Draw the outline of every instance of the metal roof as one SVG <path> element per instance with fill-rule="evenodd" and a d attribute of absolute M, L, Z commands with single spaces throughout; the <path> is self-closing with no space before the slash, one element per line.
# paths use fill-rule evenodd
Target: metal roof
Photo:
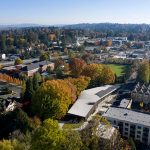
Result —
<path fill-rule="evenodd" d="M 109 118 L 112 119 L 110 118 L 117 120 L 119 120 L 123 122 L 131 122 L 129 123 L 144 125 L 149 127 L 150 125 L 150 114 L 148 114 L 140 112 L 127 109 L 123 108 L 114 107 L 110 107 L 103 115 L 103 117 L 105 117 L 109 119 Z"/>
<path fill-rule="evenodd" d="M 106 85 L 104 86 L 98 87 L 82 91 L 80 96 L 74 104 L 70 109 L 68 112 L 68 114 L 74 115 L 76 116 L 85 117 L 83 118 L 87 117 L 88 114 L 95 104 L 96 102 L 100 101 L 100 100 L 114 91 L 120 87 L 117 85 Z"/>
<path fill-rule="evenodd" d="M 130 102 L 130 100 L 126 99 L 122 99 L 124 100 L 121 100 L 119 107 L 126 108 L 127 108 Z"/>

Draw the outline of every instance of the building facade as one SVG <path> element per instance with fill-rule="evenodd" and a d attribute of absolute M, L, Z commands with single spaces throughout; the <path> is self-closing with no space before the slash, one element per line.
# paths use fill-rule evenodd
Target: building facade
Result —
<path fill-rule="evenodd" d="M 125 137 L 129 138 L 130 137 L 140 142 L 145 144 L 150 145 L 150 114 L 147 114 L 127 109 L 115 107 L 111 107 L 103 114 L 103 118 L 104 117 L 110 121 L 112 125 L 113 125 L 118 128 L 119 128 L 120 133 Z"/>

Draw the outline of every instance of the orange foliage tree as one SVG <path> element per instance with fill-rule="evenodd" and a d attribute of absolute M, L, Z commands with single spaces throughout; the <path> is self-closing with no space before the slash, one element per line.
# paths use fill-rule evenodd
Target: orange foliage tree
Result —
<path fill-rule="evenodd" d="M 86 66 L 86 62 L 82 59 L 78 58 L 74 58 L 70 60 L 69 64 L 70 70 L 72 75 L 76 77 L 80 77 L 79 76 L 82 72 L 85 66 Z"/>
<path fill-rule="evenodd" d="M 9 83 L 12 83 L 18 85 L 22 85 L 22 81 L 18 79 L 17 79 L 5 74 L 0 74 L 0 79 L 1 81 L 5 81 Z"/>

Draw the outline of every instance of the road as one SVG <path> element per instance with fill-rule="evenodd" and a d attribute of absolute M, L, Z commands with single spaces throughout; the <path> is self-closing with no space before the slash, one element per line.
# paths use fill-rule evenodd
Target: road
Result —
<path fill-rule="evenodd" d="M 3 66 L 7 66 L 14 65 L 14 61 L 0 61 L 0 64 Z M 32 58 L 34 59 L 29 59 L 23 60 L 24 65 L 25 64 L 30 63 L 34 61 L 38 61 L 40 59 L 38 58 Z"/>
<path fill-rule="evenodd" d="M 5 67 L 5 66 L 9 66 L 14 65 L 14 61 L 0 61 L 0 64 Z M 39 58 L 32 58 L 34 59 L 29 59 L 23 60 L 23 64 L 33 63 L 31 62 L 35 61 L 39 61 Z M 66 55 L 64 56 L 60 56 L 63 60 L 64 58 L 64 60 L 69 58 L 70 57 Z M 58 58 L 56 57 L 52 57 L 51 56 L 50 61 L 53 61 Z"/>
<path fill-rule="evenodd" d="M 21 91 L 21 87 L 11 84 L 8 84 L 10 83 L 0 81 L 0 88 L 8 88 L 8 89 L 13 91 L 13 94 L 3 95 L 0 96 L 0 98 L 6 98 L 7 99 L 9 97 L 13 97 L 20 98 Z"/>

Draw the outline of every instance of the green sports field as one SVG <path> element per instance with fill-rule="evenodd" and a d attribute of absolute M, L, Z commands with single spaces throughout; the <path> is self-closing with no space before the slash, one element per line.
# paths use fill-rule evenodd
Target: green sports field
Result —
<path fill-rule="evenodd" d="M 111 67 L 114 72 L 115 72 L 117 76 L 121 76 L 125 74 L 129 67 L 129 65 L 125 65 L 111 64 L 106 64 Z"/>

